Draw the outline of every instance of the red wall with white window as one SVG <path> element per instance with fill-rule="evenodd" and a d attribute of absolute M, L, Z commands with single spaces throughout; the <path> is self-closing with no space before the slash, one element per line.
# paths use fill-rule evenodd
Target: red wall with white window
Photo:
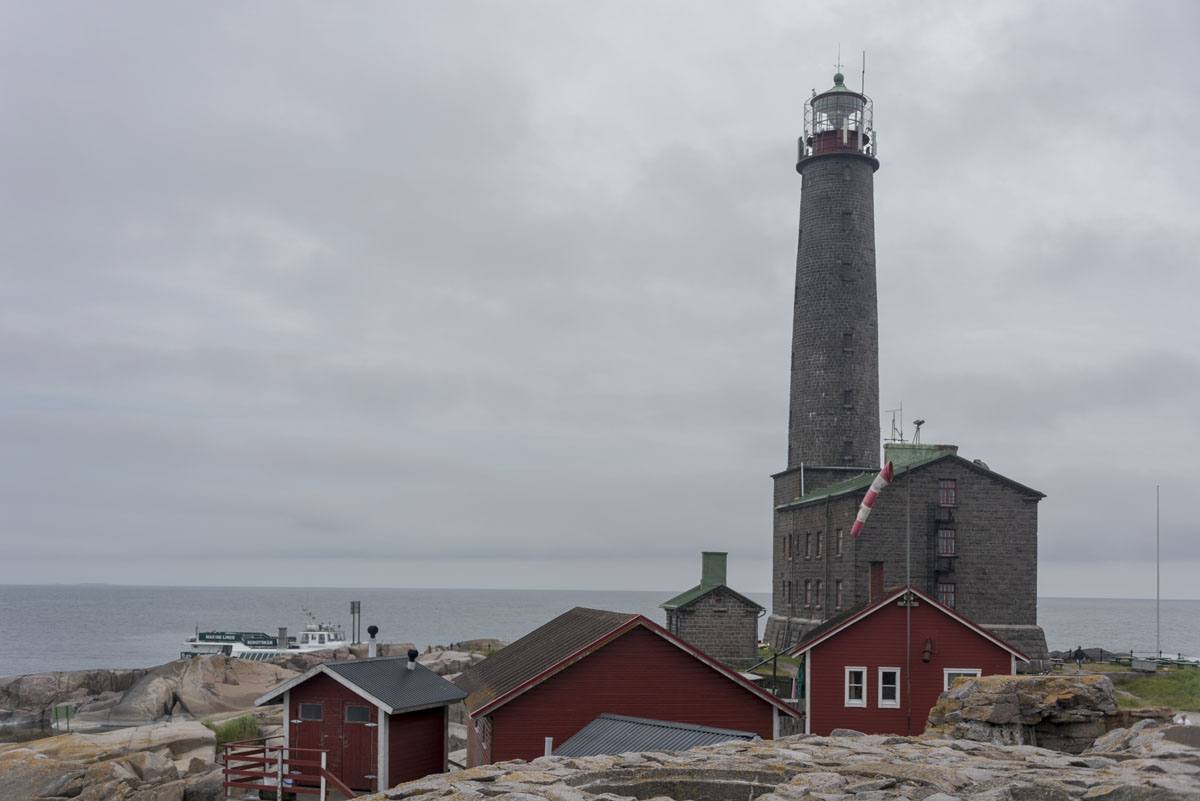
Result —
<path fill-rule="evenodd" d="M 943 690 L 943 671 L 948 668 L 981 669 L 982 675 L 1011 674 L 1011 654 L 924 601 L 912 608 L 911 669 L 912 705 L 910 718 L 905 656 L 905 609 L 893 602 L 845 629 L 809 651 L 809 732 L 826 736 L 834 728 L 848 728 L 867 733 L 918 734 L 923 731 L 929 711 Z M 879 667 L 900 667 L 900 708 L 881 708 L 879 704 Z M 847 666 L 866 667 L 865 707 L 847 707 L 845 703 L 845 670 Z M 924 661 L 922 654 L 927 640 L 932 640 L 933 652 L 930 661 Z"/>
<path fill-rule="evenodd" d="M 666 640 L 638 626 L 497 709 L 491 716 L 491 739 L 484 748 L 474 731 L 469 732 L 469 765 L 519 758 L 532 759 L 544 754 L 544 737 L 553 737 L 556 748 L 600 714 L 609 713 L 751 731 L 766 739 L 773 737 L 773 705 Z"/>

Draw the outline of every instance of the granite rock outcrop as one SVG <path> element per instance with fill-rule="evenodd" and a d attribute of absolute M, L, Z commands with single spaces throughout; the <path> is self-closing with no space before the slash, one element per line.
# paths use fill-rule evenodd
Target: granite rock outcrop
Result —
<path fill-rule="evenodd" d="M 1071 753 L 1081 753 L 1109 731 L 1129 724 L 1134 714 L 1150 718 L 1169 718 L 1169 710 L 1150 710 L 1138 713 L 1119 711 L 1112 682 L 1104 675 L 1016 676 L 996 675 L 970 679 L 960 679 L 940 697 L 928 716 L 927 731 L 955 738 L 998 744 L 1033 745 Z"/>
<path fill-rule="evenodd" d="M 644 753 L 580 758 L 550 757 L 501 763 L 421 779 L 366 797 L 375 801 L 595 801 L 690 799 L 694 801 L 1087 801 L 1200 801 L 1200 766 L 1183 757 L 1154 756 L 1123 760 L 1108 756 L 1078 756 L 1025 745 L 1004 745 L 927 735 L 911 738 L 880 735 L 845 737 L 799 735 L 770 741 L 733 742 L 676 753 Z M 1137 736 L 1162 739 L 1164 725 L 1148 722 Z"/>

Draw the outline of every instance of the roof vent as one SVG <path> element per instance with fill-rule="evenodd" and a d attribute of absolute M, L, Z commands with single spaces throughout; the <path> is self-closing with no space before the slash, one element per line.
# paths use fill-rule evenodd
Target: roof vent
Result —
<path fill-rule="evenodd" d="M 414 670 L 419 653 L 416 649 L 410 649 L 407 653 L 408 661 L 406 666 L 409 671 Z"/>

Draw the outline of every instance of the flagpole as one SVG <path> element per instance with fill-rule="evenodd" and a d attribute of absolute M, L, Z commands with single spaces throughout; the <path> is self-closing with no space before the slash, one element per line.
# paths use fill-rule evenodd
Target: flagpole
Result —
<path fill-rule="evenodd" d="M 905 472 L 906 500 L 905 520 L 906 554 L 905 597 L 906 621 L 906 664 L 905 668 L 907 701 L 906 708 L 906 733 L 911 736 L 912 732 L 911 719 L 912 715 L 911 670 L 911 609 L 912 605 L 911 586 L 911 550 L 910 546 L 911 536 L 911 464 Z"/>
<path fill-rule="evenodd" d="M 1160 485 L 1156 485 L 1156 653 L 1156 658 L 1161 658 L 1160 617 L 1161 589 L 1160 535 Z"/>

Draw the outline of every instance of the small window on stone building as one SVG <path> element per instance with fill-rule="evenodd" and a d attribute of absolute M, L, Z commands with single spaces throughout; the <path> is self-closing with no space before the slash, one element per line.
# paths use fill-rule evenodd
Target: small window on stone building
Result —
<path fill-rule="evenodd" d="M 938 552 L 939 556 L 954 556 L 956 553 L 956 533 L 954 529 L 943 528 L 938 530 Z"/>
<path fill-rule="evenodd" d="M 842 336 L 842 347 L 844 351 L 849 352 L 853 351 L 853 334 L 849 331 L 845 331 Z"/>
<path fill-rule="evenodd" d="M 811 559 L 812 555 L 812 532 L 805 532 L 805 559 Z"/>
<path fill-rule="evenodd" d="M 937 585 L 937 591 L 938 601 L 947 606 L 953 608 L 956 606 L 956 583 L 949 583 L 939 582 Z"/>
<path fill-rule="evenodd" d="M 299 719 L 307 721 L 321 721 L 323 718 L 323 711 L 321 703 L 301 703 L 299 706 Z"/>
<path fill-rule="evenodd" d="M 815 558 L 819 560 L 823 558 L 823 551 L 824 531 L 818 531 L 815 535 Z"/>
<path fill-rule="evenodd" d="M 812 605 L 812 581 L 807 579 L 804 582 L 804 605 L 807 607 Z"/>
<path fill-rule="evenodd" d="M 854 394 L 853 389 L 845 389 L 843 392 L 843 405 L 847 408 L 853 408 L 854 402 Z"/>
<path fill-rule="evenodd" d="M 785 536 L 784 543 L 784 551 L 785 559 L 790 560 L 792 559 L 791 548 L 791 535 L 789 534 Z"/>
<path fill-rule="evenodd" d="M 835 582 L 835 608 L 839 610 L 843 608 L 844 600 L 844 593 L 843 580 L 837 579 Z"/>
<path fill-rule="evenodd" d="M 823 580 L 816 580 L 816 587 L 815 592 L 816 596 L 815 601 L 814 608 L 821 609 L 823 605 Z"/>
<path fill-rule="evenodd" d="M 938 483 L 939 501 L 939 506 L 946 507 L 952 507 L 957 505 L 957 492 L 955 479 L 939 479 Z"/>
<path fill-rule="evenodd" d="M 836 530 L 835 547 L 835 555 L 840 558 L 843 555 L 844 547 L 844 530 L 840 528 Z"/>
<path fill-rule="evenodd" d="M 853 442 L 850 438 L 843 441 L 843 461 L 847 463 L 854 463 Z"/>

